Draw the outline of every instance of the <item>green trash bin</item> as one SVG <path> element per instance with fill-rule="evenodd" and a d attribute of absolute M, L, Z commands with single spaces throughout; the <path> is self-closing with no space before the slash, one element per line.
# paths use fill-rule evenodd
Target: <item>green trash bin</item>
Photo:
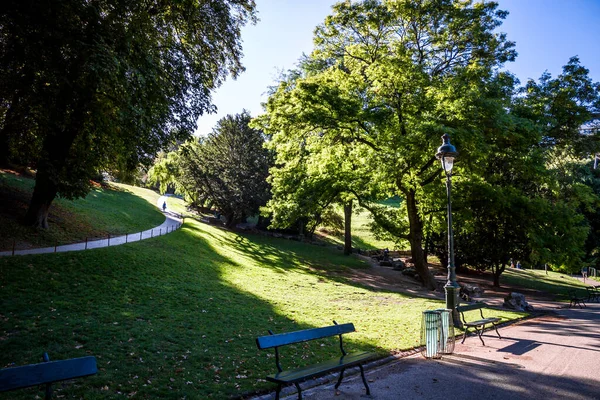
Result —
<path fill-rule="evenodd" d="M 440 353 L 441 345 L 442 316 L 440 311 L 435 310 L 428 310 L 422 312 L 422 324 L 421 339 L 422 355 L 426 358 L 441 358 L 442 353 Z"/>
<path fill-rule="evenodd" d="M 434 310 L 440 313 L 440 334 L 439 353 L 444 354 L 453 354 L 455 344 L 454 323 L 452 314 L 452 310 L 443 308 Z"/>

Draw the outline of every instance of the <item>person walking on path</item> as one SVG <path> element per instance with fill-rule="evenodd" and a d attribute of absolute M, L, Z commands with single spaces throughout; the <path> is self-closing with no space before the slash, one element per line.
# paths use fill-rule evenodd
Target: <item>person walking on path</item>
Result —
<path fill-rule="evenodd" d="M 164 201 L 162 206 L 163 212 L 166 212 L 167 204 L 166 206 L 166 201 Z"/>
<path fill-rule="evenodd" d="M 588 271 L 588 267 L 586 266 L 581 269 L 583 270 L 581 270 L 584 283 L 585 283 L 586 279 L 587 279 Z"/>

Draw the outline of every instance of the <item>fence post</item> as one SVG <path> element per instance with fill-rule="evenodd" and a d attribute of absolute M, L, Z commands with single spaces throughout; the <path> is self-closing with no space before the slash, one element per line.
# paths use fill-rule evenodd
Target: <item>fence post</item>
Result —
<path fill-rule="evenodd" d="M 13 240 L 12 253 L 13 257 L 15 253 L 16 240 Z"/>
<path fill-rule="evenodd" d="M 160 228 L 159 231 L 159 236 L 163 235 L 162 234 L 162 228 Z"/>
<path fill-rule="evenodd" d="M 110 247 L 110 234 L 108 234 L 108 243 L 107 247 Z"/>
<path fill-rule="evenodd" d="M 140 235 L 140 242 L 142 239 L 142 233 L 143 233 L 141 230 Z"/>
<path fill-rule="evenodd" d="M 55 241 L 54 252 L 55 254 L 57 251 L 57 244 Z"/>
<path fill-rule="evenodd" d="M 151 230 L 151 238 L 153 238 L 153 227 Z"/>
<path fill-rule="evenodd" d="M 83 249 L 87 250 L 88 240 L 87 236 L 85 239 L 85 248 Z"/>
<path fill-rule="evenodd" d="M 126 232 L 126 243 L 128 243 L 128 235 Z"/>

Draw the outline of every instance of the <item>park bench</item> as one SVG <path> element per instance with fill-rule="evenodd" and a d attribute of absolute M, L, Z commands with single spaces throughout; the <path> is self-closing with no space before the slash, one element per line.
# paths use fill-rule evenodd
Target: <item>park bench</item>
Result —
<path fill-rule="evenodd" d="M 278 372 L 267 376 L 267 380 L 278 384 L 276 395 L 276 400 L 278 400 L 283 385 L 294 384 L 298 392 L 298 399 L 302 399 L 302 394 L 299 383 L 315 377 L 321 376 L 336 371 L 341 371 L 335 389 L 339 387 L 343 378 L 345 369 L 357 366 L 359 367 L 367 395 L 371 393 L 364 374 L 363 363 L 377 356 L 374 352 L 359 352 L 348 354 L 344 349 L 342 335 L 355 331 L 354 324 L 348 323 L 339 325 L 334 321 L 335 325 L 324 327 L 277 334 L 273 334 L 272 330 L 268 331 L 270 335 L 256 338 L 258 349 L 275 348 L 275 361 Z M 279 347 L 325 338 L 339 335 L 339 344 L 342 356 L 316 364 L 283 371 L 280 361 Z"/>
<path fill-rule="evenodd" d="M 474 328 L 479 338 L 484 346 L 485 346 L 482 336 L 486 325 L 491 324 L 494 328 L 499 338 L 502 339 L 497 329 L 497 323 L 501 321 L 501 319 L 496 317 L 490 317 L 486 318 L 483 314 L 483 308 L 488 307 L 483 303 L 475 303 L 471 304 L 463 305 L 457 307 L 457 311 L 460 313 L 464 328 L 465 328 L 461 344 L 464 343 L 469 330 L 469 328 Z M 476 320 L 472 321 L 467 321 L 465 317 L 465 312 L 479 309 L 480 313 L 481 319 Z"/>
<path fill-rule="evenodd" d="M 594 301 L 599 302 L 600 300 L 600 291 L 598 287 L 596 286 L 587 286 L 586 289 L 588 297 L 587 296 L 587 301 L 590 302 Z"/>
<path fill-rule="evenodd" d="M 570 300 L 569 308 L 576 306 L 574 305 L 579 305 L 579 309 L 580 308 L 587 307 L 585 303 L 586 297 L 579 296 L 575 290 L 568 291 L 568 295 Z M 583 303 L 583 307 L 582 306 Z"/>
<path fill-rule="evenodd" d="M 48 353 L 44 353 L 43 358 L 43 363 L 0 369 L 0 392 L 15 390 L 40 385 L 45 385 L 45 399 L 50 400 L 52 397 L 52 389 L 51 385 L 56 382 L 88 376 L 98 373 L 95 357 L 91 356 L 57 361 L 49 361 Z"/>

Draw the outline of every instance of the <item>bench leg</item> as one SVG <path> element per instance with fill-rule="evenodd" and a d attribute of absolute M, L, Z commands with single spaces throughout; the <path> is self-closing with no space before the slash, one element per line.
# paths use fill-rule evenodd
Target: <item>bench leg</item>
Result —
<path fill-rule="evenodd" d="M 499 333 L 497 327 L 495 323 L 492 323 L 493 326 L 499 338 L 502 339 L 502 338 Z"/>
<path fill-rule="evenodd" d="M 361 373 L 362 380 L 365 386 L 366 390 L 366 394 L 369 395 L 370 395 L 370 389 L 367 382 L 364 372 L 364 368 L 359 363 L 359 366 Z"/>
<path fill-rule="evenodd" d="M 461 344 L 464 344 L 464 342 L 466 338 L 469 328 L 467 327 L 465 327 L 465 331 L 463 335 L 463 340 L 462 338 Z"/>
<path fill-rule="evenodd" d="M 280 398 L 280 393 L 282 388 L 281 384 L 279 384 L 276 390 L 276 395 L 275 400 L 279 400 Z"/>
<path fill-rule="evenodd" d="M 338 381 L 335 386 L 335 389 L 338 389 L 343 379 L 344 375 L 344 373 L 345 369 L 342 369 L 339 376 Z"/>
<path fill-rule="evenodd" d="M 302 391 L 300 387 L 299 383 L 295 383 L 296 389 L 297 387 L 298 395 L 298 400 L 302 400 Z"/>
<path fill-rule="evenodd" d="M 482 335 L 484 330 L 483 327 L 480 329 L 479 329 L 476 327 L 475 326 L 476 332 L 484 347 L 485 345 L 483 338 L 482 340 Z"/>

